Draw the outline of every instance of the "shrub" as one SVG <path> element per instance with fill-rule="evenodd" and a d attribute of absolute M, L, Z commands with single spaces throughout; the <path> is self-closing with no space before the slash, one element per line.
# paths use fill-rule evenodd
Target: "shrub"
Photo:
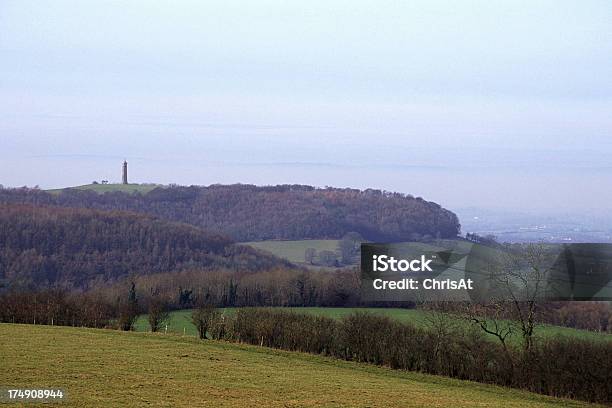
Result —
<path fill-rule="evenodd" d="M 398 322 L 387 317 L 358 312 L 352 314 L 338 321 L 329 318 L 269 309 L 246 308 L 237 310 L 235 315 L 225 323 L 229 340 L 288 350 L 328 355 L 343 359 L 387 366 L 394 368 L 520 388 L 548 395 L 608 403 L 612 401 L 612 384 L 609 380 L 609 374 L 612 370 L 612 347 L 610 343 L 560 338 L 537 343 L 527 352 L 519 348 L 506 350 L 501 345 L 486 339 L 481 332 L 471 327 L 455 327 L 451 330 L 432 330 Z"/>
<path fill-rule="evenodd" d="M 209 330 L 210 329 L 220 324 L 221 315 L 220 310 L 213 305 L 209 304 L 205 304 L 200 306 L 192 311 L 192 323 L 196 326 L 198 333 L 199 339 L 206 339 L 206 336 Z"/>

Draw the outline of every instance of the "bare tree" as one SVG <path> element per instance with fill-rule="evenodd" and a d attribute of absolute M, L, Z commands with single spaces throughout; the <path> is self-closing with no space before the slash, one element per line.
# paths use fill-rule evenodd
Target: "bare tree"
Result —
<path fill-rule="evenodd" d="M 343 236 L 342 240 L 338 244 L 340 252 L 341 260 L 344 265 L 349 265 L 354 263 L 360 252 L 360 246 L 364 239 L 359 233 L 355 232 L 349 232 Z"/>
<path fill-rule="evenodd" d="M 210 328 L 219 323 L 221 315 L 220 311 L 214 305 L 210 304 L 203 304 L 198 307 L 192 311 L 192 323 L 196 326 L 198 333 L 198 337 L 201 339 L 206 339 L 206 335 Z"/>
<path fill-rule="evenodd" d="M 169 316 L 168 306 L 166 302 L 162 300 L 157 298 L 153 298 L 150 302 L 148 312 L 148 321 L 152 332 L 156 332 L 160 329 L 162 325 L 168 322 Z"/>
<path fill-rule="evenodd" d="M 318 253 L 319 260 L 322 265 L 327 266 L 335 266 L 337 263 L 337 255 L 334 251 L 324 250 Z"/>
<path fill-rule="evenodd" d="M 427 302 L 423 304 L 423 308 L 427 310 L 424 319 L 426 324 L 429 328 L 434 337 L 433 353 L 439 364 L 441 357 L 441 351 L 445 344 L 451 343 L 455 338 L 459 336 L 460 326 L 461 321 L 453 313 L 454 309 L 451 302 L 441 301 Z"/>
<path fill-rule="evenodd" d="M 316 257 L 316 250 L 313 248 L 307 248 L 305 251 L 305 262 L 311 265 L 313 265 Z"/>
<path fill-rule="evenodd" d="M 544 298 L 549 290 L 548 269 L 551 254 L 543 244 L 527 244 L 507 247 L 508 251 L 499 256 L 498 262 L 490 266 L 490 279 L 492 283 L 492 295 L 488 302 L 478 305 L 469 305 L 467 315 L 468 319 L 476 324 L 485 332 L 498 338 L 506 349 L 506 339 L 515 332 L 521 333 L 524 351 L 529 351 L 533 345 L 533 340 L 539 301 Z"/>
<path fill-rule="evenodd" d="M 513 317 L 518 321 L 525 351 L 529 350 L 533 344 L 533 338 L 536 321 L 536 315 L 539 301 L 544 297 L 549 289 L 548 270 L 547 266 L 551 264 L 550 259 L 550 253 L 543 244 L 529 244 L 524 246 L 520 246 L 517 253 L 509 256 L 499 277 L 499 281 L 506 289 L 513 308 Z"/>
<path fill-rule="evenodd" d="M 496 337 L 501 343 L 506 355 L 512 364 L 512 359 L 511 354 L 508 348 L 507 340 L 516 330 L 516 324 L 512 319 L 508 319 L 508 302 L 493 300 L 485 304 L 467 304 L 465 316 L 471 322 L 475 324 L 485 333 Z"/>
<path fill-rule="evenodd" d="M 129 331 L 133 330 L 134 324 L 136 321 L 139 313 L 139 309 L 134 282 L 132 282 L 128 295 L 126 302 L 120 302 L 119 309 L 119 315 L 118 324 L 120 329 L 125 331 Z"/>

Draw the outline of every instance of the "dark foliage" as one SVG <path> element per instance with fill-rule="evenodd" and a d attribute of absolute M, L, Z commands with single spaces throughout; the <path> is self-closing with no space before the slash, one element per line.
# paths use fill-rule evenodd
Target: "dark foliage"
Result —
<path fill-rule="evenodd" d="M 355 232 L 371 241 L 397 241 L 416 240 L 429 237 L 451 238 L 458 235 L 460 228 L 457 216 L 435 203 L 408 195 L 377 190 L 364 190 L 328 188 L 322 189 L 301 185 L 284 185 L 264 187 L 249 185 L 213 185 L 206 187 L 177 187 L 157 188 L 147 194 L 115 192 L 100 194 L 90 191 L 71 189 L 55 194 L 33 189 L 0 189 L 0 202 L 11 203 L 26 203 L 72 207 L 81 207 L 106 210 L 126 210 L 158 216 L 169 220 L 182 222 L 225 234 L 238 241 L 277 239 L 340 238 L 350 232 Z"/>
<path fill-rule="evenodd" d="M 540 320 L 547 323 L 563 326 L 586 330 L 602 332 L 612 332 L 612 303 L 608 302 L 556 302 L 541 305 Z"/>
<path fill-rule="evenodd" d="M 202 304 L 192 310 L 192 322 L 197 330 L 199 339 L 206 339 L 206 336 L 209 331 L 216 331 L 213 329 L 221 324 L 221 311 L 211 304 Z"/>
<path fill-rule="evenodd" d="M 227 269 L 238 271 L 255 271 L 279 267 L 292 268 L 289 263 L 246 246 L 236 245 L 224 236 L 207 233 L 193 226 L 165 221 L 145 215 L 114 211 L 110 212 L 96 210 L 0 204 L 0 280 L 6 280 L 11 287 L 27 288 L 56 286 L 86 288 L 97 282 L 106 282 L 130 275 L 143 275 L 197 267 L 204 270 Z"/>
<path fill-rule="evenodd" d="M 152 332 L 156 332 L 160 330 L 164 324 L 168 323 L 169 315 L 169 309 L 168 304 L 164 301 L 155 297 L 149 304 L 148 315 L 147 315 L 150 328 Z"/>
<path fill-rule="evenodd" d="M 176 272 L 137 276 L 133 278 L 139 291 L 139 301 L 145 309 L 158 297 L 166 300 L 169 307 L 174 310 L 191 308 L 198 304 L 197 300 L 201 300 L 219 307 L 268 306 L 333 306 L 338 307 L 359 306 L 381 306 L 375 303 L 364 303 L 360 301 L 360 281 L 356 270 L 321 271 L 277 269 L 268 271 L 250 272 L 188 270 Z M 112 300 L 122 296 L 129 281 L 123 280 L 116 283 L 96 285 L 92 290 Z"/>
<path fill-rule="evenodd" d="M 135 283 L 132 282 L 128 294 L 127 299 L 119 299 L 118 316 L 118 323 L 119 329 L 125 331 L 129 331 L 133 330 L 136 321 L 140 312 L 140 308 L 138 302 L 136 294 Z"/>
<path fill-rule="evenodd" d="M 38 292 L 10 292 L 0 295 L 0 322 L 70 326 L 81 326 L 99 328 L 108 328 L 115 327 L 117 312 L 117 305 L 107 301 L 103 297 L 96 294 L 86 294 L 70 293 L 60 290 L 47 290 Z"/>
<path fill-rule="evenodd" d="M 340 321 L 324 317 L 280 311 L 248 308 L 237 310 L 233 318 L 226 320 L 225 339 L 288 350 L 330 355 L 338 358 L 451 377 L 524 389 L 548 395 L 606 403 L 612 402 L 612 384 L 609 380 L 609 374 L 612 370 L 612 347 L 610 343 L 564 338 L 536 343 L 527 354 L 520 349 L 510 349 L 512 362 L 499 344 L 487 340 L 477 331 L 456 328 L 441 342 L 435 330 L 419 328 L 383 317 L 360 313 L 353 314 Z"/>

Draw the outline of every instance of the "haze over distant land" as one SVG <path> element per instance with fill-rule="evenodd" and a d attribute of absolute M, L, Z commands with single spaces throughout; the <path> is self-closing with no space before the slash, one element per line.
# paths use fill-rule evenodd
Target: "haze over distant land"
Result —
<path fill-rule="evenodd" d="M 455 1 L 324 1 L 295 2 L 261 1 L 164 2 L 132 1 L 122 3 L 2 1 L 0 11 L 0 185 L 62 187 L 104 179 L 120 181 L 122 159 L 128 158 L 132 182 L 201 184 L 241 182 L 259 184 L 296 183 L 385 189 L 418 195 L 449 208 L 477 207 L 541 212 L 606 213 L 612 201 L 612 29 L 612 4 L 607 1 L 561 1 L 471 2 L 469 7 Z"/>

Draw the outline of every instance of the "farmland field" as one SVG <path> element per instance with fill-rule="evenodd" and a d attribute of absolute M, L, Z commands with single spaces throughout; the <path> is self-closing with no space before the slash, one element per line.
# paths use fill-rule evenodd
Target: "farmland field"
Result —
<path fill-rule="evenodd" d="M 580 407 L 595 406 L 586 403 L 552 398 L 523 391 L 342 361 L 311 355 L 215 341 L 199 341 L 192 337 L 64 327 L 0 324 L 0 363 L 0 385 L 11 387 L 62 387 L 67 395 L 67 401 L 52 405 L 60 407 L 93 406 L 98 407 L 137 406 L 181 407 L 204 406 L 238 407 L 245 406 L 302 407 L 306 406 L 431 407 L 489 407 L 493 406 L 516 407 Z"/>
<path fill-rule="evenodd" d="M 306 249 L 311 248 L 315 249 L 317 253 L 323 251 L 332 251 L 338 253 L 338 260 L 340 260 L 339 247 L 340 240 L 334 239 L 313 239 L 311 240 L 271 240 L 263 241 L 243 242 L 242 244 L 251 246 L 255 248 L 267 251 L 277 256 L 303 266 L 312 266 L 305 262 L 305 253 Z M 463 253 L 469 251 L 470 243 L 459 240 L 442 240 L 438 244 L 432 243 L 411 242 L 405 244 L 409 245 L 412 250 L 417 252 L 424 251 L 442 251 L 451 248 L 455 248 L 458 252 Z M 322 267 L 317 265 L 318 268 Z"/>
<path fill-rule="evenodd" d="M 277 256 L 288 260 L 293 263 L 305 265 L 305 251 L 309 248 L 313 248 L 318 252 L 326 250 L 329 251 L 337 251 L 338 249 L 339 240 L 330 239 L 326 240 L 316 240 L 303 240 L 287 241 L 275 240 L 251 242 L 245 242 L 243 244 L 267 251 Z"/>
<path fill-rule="evenodd" d="M 296 307 L 292 308 L 277 308 L 284 310 L 293 311 L 299 313 L 306 313 L 324 316 L 339 319 L 356 311 L 364 311 L 376 314 L 385 315 L 403 322 L 409 322 L 422 327 L 428 326 L 429 322 L 427 315 L 429 312 L 417 309 L 383 308 L 349 308 Z M 571 337 L 575 336 L 600 341 L 608 341 L 612 342 L 612 335 L 608 334 L 551 325 L 540 325 L 536 327 L 536 337 L 547 338 L 563 336 Z M 196 330 L 191 321 L 191 309 L 171 312 L 168 324 L 168 331 L 175 333 L 196 336 Z M 149 331 L 149 326 L 146 319 L 146 315 L 141 315 L 137 321 L 135 327 L 137 331 Z M 510 342 L 516 344 L 521 340 L 518 334 L 510 338 Z M 235 308 L 226 308 L 223 313 L 234 314 Z M 459 320 L 460 325 L 469 323 Z M 491 341 L 497 341 L 492 336 Z"/>

